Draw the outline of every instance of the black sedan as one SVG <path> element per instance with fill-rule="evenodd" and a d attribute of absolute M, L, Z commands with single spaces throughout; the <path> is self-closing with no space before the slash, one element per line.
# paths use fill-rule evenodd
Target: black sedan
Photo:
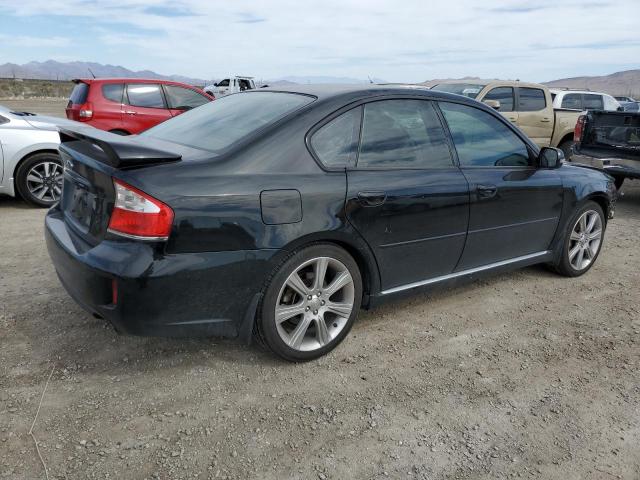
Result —
<path fill-rule="evenodd" d="M 46 242 L 60 280 L 73 298 L 97 317 L 108 319 L 118 331 L 132 334 L 174 336 L 190 335 L 225 336 L 248 342 L 255 334 L 275 353 L 291 361 L 309 360 L 329 352 L 347 335 L 361 306 L 366 308 L 403 293 L 466 281 L 493 272 L 545 262 L 567 277 L 581 275 L 592 267 L 600 251 L 608 218 L 613 215 L 615 192 L 611 178 L 596 170 L 564 164 L 560 150 L 538 147 L 494 110 L 466 97 L 415 88 L 392 86 L 303 87 L 284 91 L 266 89 L 231 95 L 178 116 L 138 136 L 127 138 L 93 130 L 61 130 L 61 154 L 65 169 L 62 199 L 46 216 Z"/>

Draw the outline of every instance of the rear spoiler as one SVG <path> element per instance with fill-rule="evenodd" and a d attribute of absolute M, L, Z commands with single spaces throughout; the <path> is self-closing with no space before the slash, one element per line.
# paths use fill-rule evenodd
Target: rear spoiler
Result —
<path fill-rule="evenodd" d="M 122 169 L 172 162 L 181 161 L 181 155 L 147 146 L 139 142 L 135 138 L 118 135 L 93 128 L 72 129 L 66 128 L 59 128 L 61 146 L 78 151 L 115 168 Z M 69 145 L 75 142 L 81 142 L 81 145 Z M 96 152 L 96 146 L 100 152 Z M 93 150 L 88 149 L 93 146 Z"/>

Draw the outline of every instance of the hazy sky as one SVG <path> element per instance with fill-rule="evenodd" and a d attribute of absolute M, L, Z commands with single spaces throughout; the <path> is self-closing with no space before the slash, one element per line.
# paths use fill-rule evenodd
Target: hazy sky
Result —
<path fill-rule="evenodd" d="M 370 76 L 392 81 L 414 82 L 434 78 L 477 76 L 542 81 L 570 76 L 603 74 L 640 67 L 640 0 L 476 0 L 423 0 L 369 1 L 349 0 L 301 1 L 201 0 L 0 0 L 0 63 L 53 59 L 63 61 L 80 60 L 121 65 L 134 70 L 150 69 L 162 74 L 178 74 L 209 79 L 234 73 L 272 79 L 292 75 L 321 75 L 363 78 Z"/>

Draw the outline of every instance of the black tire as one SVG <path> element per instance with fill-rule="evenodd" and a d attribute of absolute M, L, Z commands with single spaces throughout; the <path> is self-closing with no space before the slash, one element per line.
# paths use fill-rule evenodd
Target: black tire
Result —
<path fill-rule="evenodd" d="M 16 172 L 15 183 L 16 190 L 22 198 L 28 203 L 34 206 L 47 208 L 53 206 L 58 202 L 60 193 L 56 192 L 49 195 L 48 193 L 45 198 L 39 198 L 32 191 L 29 186 L 33 184 L 28 178 L 29 174 L 34 168 L 38 169 L 39 166 L 44 166 L 45 163 L 55 163 L 59 168 L 59 174 L 62 175 L 62 163 L 58 154 L 51 152 L 45 152 L 32 155 L 21 162 Z M 52 182 L 54 178 L 50 177 L 45 181 Z M 57 191 L 61 187 L 58 183 Z"/>
<path fill-rule="evenodd" d="M 291 253 L 272 274 L 266 285 L 261 302 L 258 308 L 258 317 L 256 323 L 256 330 L 262 344 L 274 353 L 284 359 L 293 362 L 302 362 L 312 360 L 322 356 L 335 348 L 348 334 L 357 316 L 362 300 L 362 280 L 360 271 L 356 262 L 346 251 L 336 245 L 321 243 L 302 248 Z M 307 262 L 320 257 L 327 257 L 335 260 L 344 266 L 351 276 L 353 283 L 353 306 L 347 320 L 334 338 L 321 347 L 307 351 L 302 351 L 291 347 L 283 340 L 276 324 L 275 313 L 281 291 L 290 275 Z M 329 324 L 337 325 L 331 320 Z M 323 320 L 325 315 L 321 312 Z"/>
<path fill-rule="evenodd" d="M 558 148 L 562 150 L 564 154 L 565 158 L 565 160 L 569 161 L 571 159 L 573 152 L 572 148 L 574 144 L 575 143 L 571 140 L 566 140 L 562 142 L 561 142 Z"/>
<path fill-rule="evenodd" d="M 110 130 L 109 132 L 117 135 L 125 136 L 129 136 L 131 134 L 128 132 L 123 130 L 115 129 L 114 130 Z"/>
<path fill-rule="evenodd" d="M 614 177 L 614 184 L 617 190 L 620 191 L 623 185 L 625 178 L 626 177 Z"/>
<path fill-rule="evenodd" d="M 585 274 L 595 263 L 600 253 L 603 244 L 606 221 L 602 208 L 595 201 L 587 201 L 573 214 L 565 229 L 562 251 L 559 261 L 555 266 L 555 270 L 561 275 L 569 277 L 576 277 Z M 586 267 L 579 269 L 574 267 L 571 263 L 569 258 L 569 254 L 572 244 L 575 240 L 571 240 L 571 234 L 582 215 L 590 211 L 595 212 L 600 217 L 601 233 L 600 241 L 597 247 L 597 251 L 592 257 L 590 262 Z"/>

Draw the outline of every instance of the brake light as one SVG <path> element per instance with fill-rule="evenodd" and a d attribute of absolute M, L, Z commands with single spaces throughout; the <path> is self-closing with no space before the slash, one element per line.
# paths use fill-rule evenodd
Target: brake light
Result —
<path fill-rule="evenodd" d="M 574 142 L 576 143 L 580 143 L 586 121 L 586 115 L 580 115 L 577 121 L 574 131 Z"/>
<path fill-rule="evenodd" d="M 174 217 L 174 212 L 169 206 L 145 193 L 117 179 L 113 179 L 116 195 L 114 207 L 109 223 L 108 230 L 113 233 L 124 236 L 144 240 L 166 240 L 170 233 Z"/>
<path fill-rule="evenodd" d="M 93 116 L 93 108 L 92 103 L 88 102 L 82 105 L 81 106 L 79 112 L 79 120 L 82 121 L 86 121 L 90 120 Z"/>

